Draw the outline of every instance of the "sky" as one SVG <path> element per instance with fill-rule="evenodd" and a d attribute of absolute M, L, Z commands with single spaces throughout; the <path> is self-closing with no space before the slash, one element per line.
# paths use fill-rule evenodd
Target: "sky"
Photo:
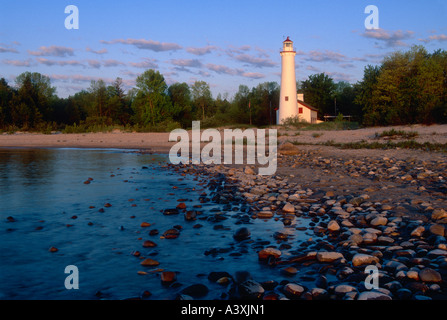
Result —
<path fill-rule="evenodd" d="M 134 88 L 136 77 L 148 69 L 157 70 L 163 75 L 168 85 L 178 82 L 192 84 L 196 81 L 204 81 L 209 84 L 214 98 L 219 94 L 231 100 L 241 84 L 251 88 L 268 81 L 280 82 L 282 42 L 288 37 L 295 43 L 296 80 L 306 80 L 310 75 L 324 72 L 336 81 L 356 82 L 362 79 L 364 66 L 378 64 L 392 52 L 409 50 L 412 45 L 423 45 L 430 52 L 439 49 L 447 50 L 447 0 L 339 0 L 277 0 L 273 1 L 259 0 L 198 0 L 94 1 L 54 0 L 50 1 L 0 0 L 0 76 L 14 86 L 16 76 L 27 71 L 41 73 L 49 77 L 59 97 L 67 97 L 89 87 L 92 80 L 103 79 L 108 85 L 118 77 L 122 78 L 126 89 Z M 66 29 L 65 22 L 72 12 L 65 13 L 65 7 L 75 5 L 78 9 L 79 29 Z M 369 4 L 378 8 L 378 29 L 367 30 L 364 23 L 371 13 L 364 10 Z"/>

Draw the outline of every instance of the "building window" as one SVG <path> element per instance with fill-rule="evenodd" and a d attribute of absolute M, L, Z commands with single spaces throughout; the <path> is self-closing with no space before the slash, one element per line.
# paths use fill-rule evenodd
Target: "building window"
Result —
<path fill-rule="evenodd" d="M 299 109 L 299 114 L 302 114 L 303 113 L 303 109 L 301 106 Z"/>
<path fill-rule="evenodd" d="M 287 96 L 285 96 L 285 101 L 289 101 L 289 97 Z"/>

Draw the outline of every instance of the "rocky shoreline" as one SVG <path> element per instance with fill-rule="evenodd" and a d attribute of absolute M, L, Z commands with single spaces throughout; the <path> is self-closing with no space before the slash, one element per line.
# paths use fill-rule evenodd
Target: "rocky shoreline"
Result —
<path fill-rule="evenodd" d="M 447 207 L 447 160 L 441 155 L 423 159 L 416 157 L 383 156 L 378 154 L 355 156 L 335 150 L 337 158 L 325 148 L 305 148 L 295 149 L 291 147 L 289 152 L 283 151 L 278 158 L 278 170 L 275 176 L 257 176 L 255 166 L 193 165 L 168 165 L 170 169 L 186 174 L 206 177 L 211 194 L 203 196 L 202 201 L 211 201 L 224 205 L 229 212 L 235 203 L 240 209 L 235 223 L 241 225 L 232 235 L 236 242 L 250 244 L 257 252 L 259 264 L 266 266 L 265 278 L 253 278 L 248 271 L 231 274 L 224 272 L 212 272 L 207 276 L 210 282 L 222 284 L 222 299 L 261 299 L 265 300 L 296 299 L 318 300 L 323 299 L 352 300 L 439 300 L 447 299 L 447 243 L 446 239 Z M 255 219 L 273 220 L 283 226 L 283 231 L 265 235 L 265 241 L 251 239 L 250 222 Z M 197 292 L 209 290 L 203 283 L 182 289 L 176 299 L 188 299 L 198 297 Z M 378 269 L 378 288 L 367 288 L 369 273 L 364 271 L 369 265 Z M 272 280 L 271 274 L 279 271 L 283 280 Z M 185 210 L 185 219 L 191 214 Z"/>

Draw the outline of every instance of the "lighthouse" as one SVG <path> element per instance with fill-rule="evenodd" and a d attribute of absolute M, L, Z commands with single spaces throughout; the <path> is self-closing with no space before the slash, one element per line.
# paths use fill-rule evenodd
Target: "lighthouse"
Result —
<path fill-rule="evenodd" d="M 295 61 L 295 57 L 296 53 L 293 46 L 293 42 L 288 37 L 283 43 L 283 47 L 281 53 L 281 81 L 280 98 L 279 109 L 277 119 L 277 124 L 281 124 L 286 119 L 292 117 L 298 117 L 297 87 L 296 89 Z"/>

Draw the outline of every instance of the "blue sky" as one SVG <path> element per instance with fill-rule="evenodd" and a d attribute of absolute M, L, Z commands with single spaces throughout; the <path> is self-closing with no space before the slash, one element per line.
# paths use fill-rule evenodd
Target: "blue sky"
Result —
<path fill-rule="evenodd" d="M 12 1 L 0 0 L 0 75 L 13 85 L 15 77 L 25 71 L 39 72 L 49 76 L 59 96 L 66 97 L 90 86 L 90 80 L 104 79 L 108 84 L 118 77 L 122 77 L 127 88 L 134 87 L 136 77 L 147 69 L 154 69 L 163 74 L 168 84 L 183 82 L 190 84 L 197 80 L 203 80 L 210 85 L 214 98 L 219 93 L 232 97 L 242 83 L 250 88 L 267 81 L 280 82 L 280 48 L 285 37 L 290 36 L 297 51 L 296 62 L 297 80 L 306 80 L 310 74 L 324 72 L 338 81 L 343 80 L 354 83 L 362 78 L 364 66 L 379 63 L 390 52 L 409 49 L 413 44 L 424 45 L 430 53 L 438 48 L 447 49 L 447 2 L 443 0 L 343 0 L 339 1 L 325 0 L 306 1 L 296 0 L 235 0 L 215 1 L 211 0 L 131 1 L 77 1 L 73 0 L 33 1 Z M 379 8 L 379 30 L 365 30 L 364 20 L 369 16 L 363 12 L 368 4 Z M 64 23 L 68 15 L 64 11 L 67 5 L 76 5 L 79 10 L 79 30 L 66 30 Z"/>

